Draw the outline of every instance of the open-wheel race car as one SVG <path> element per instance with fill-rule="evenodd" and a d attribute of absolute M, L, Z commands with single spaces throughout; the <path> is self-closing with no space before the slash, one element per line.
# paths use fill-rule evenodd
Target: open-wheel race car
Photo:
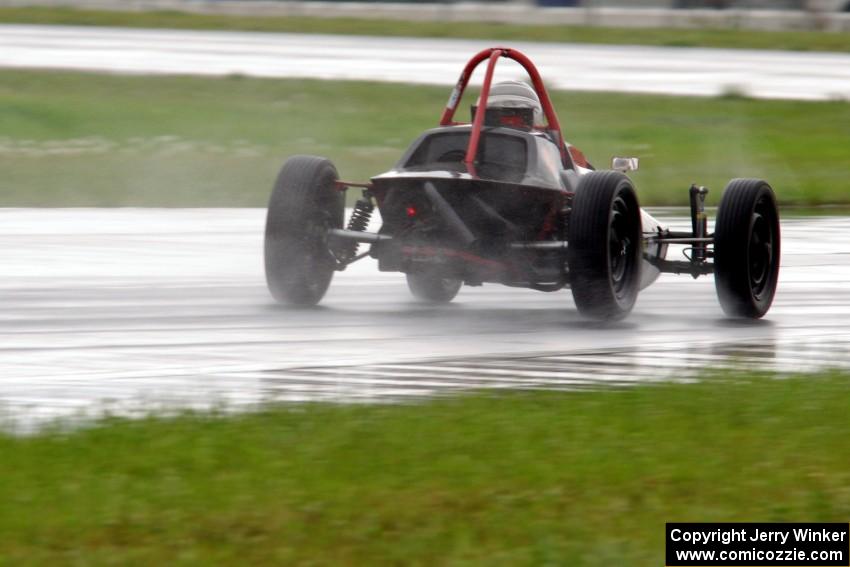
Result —
<path fill-rule="evenodd" d="M 404 272 L 412 295 L 429 302 L 450 302 L 462 286 L 495 283 L 552 292 L 569 286 L 579 312 L 593 319 L 619 319 L 630 313 L 639 291 L 655 281 L 661 272 L 699 276 L 713 273 L 720 304 L 729 316 L 759 318 L 768 311 L 776 290 L 780 253 L 780 229 L 775 194 L 767 182 L 757 179 L 732 179 L 722 195 L 713 233 L 709 233 L 705 207 L 706 188 L 690 186 L 691 231 L 671 231 L 639 207 L 635 186 L 626 173 L 637 168 L 636 158 L 613 158 L 612 170 L 596 171 L 577 148 L 565 142 L 557 116 L 537 69 L 525 55 L 513 49 L 497 47 L 480 51 L 466 65 L 450 97 L 439 124 L 416 139 L 393 168 L 363 184 L 341 181 L 333 164 L 325 158 L 310 156 L 289 157 L 278 174 L 268 208 L 265 241 L 265 265 L 268 287 L 275 300 L 296 305 L 314 305 L 323 297 L 335 272 L 367 256 L 377 259 L 379 270 Z M 486 73 L 471 123 L 455 122 L 454 116 L 473 70 L 486 60 Z M 495 65 L 501 57 L 512 59 L 526 69 L 533 86 L 514 81 L 492 84 Z M 345 193 L 353 187 L 363 192 L 345 222 Z M 382 221 L 378 232 L 367 231 L 376 205 Z M 683 246 L 683 259 L 667 259 L 670 245 Z"/>

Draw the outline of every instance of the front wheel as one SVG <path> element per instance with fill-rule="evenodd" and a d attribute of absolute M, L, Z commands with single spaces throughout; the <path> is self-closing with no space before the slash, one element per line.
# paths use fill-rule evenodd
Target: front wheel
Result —
<path fill-rule="evenodd" d="M 338 178 L 337 170 L 329 160 L 313 156 L 293 156 L 285 162 L 277 178 L 268 207 L 264 247 L 265 270 L 268 287 L 272 296 L 279 302 L 297 305 L 315 305 L 325 295 L 335 270 L 335 260 L 328 247 L 327 240 L 328 228 L 342 228 L 344 213 L 344 195 L 334 186 Z"/>
<path fill-rule="evenodd" d="M 574 198 L 569 222 L 568 263 L 571 290 L 579 312 L 590 318 L 600 320 L 614 320 L 624 318 L 633 308 L 639 289 L 641 261 L 641 215 L 635 190 L 629 178 L 618 171 L 601 171 L 587 174 L 582 179 Z"/>
<path fill-rule="evenodd" d="M 760 179 L 736 179 L 731 181 L 724 191 L 718 210 L 715 229 L 714 248 L 715 287 L 722 308 L 728 316 L 744 318 L 761 318 L 769 310 L 775 295 L 779 271 L 780 249 L 780 231 L 778 210 L 774 193 L 769 184 Z"/>

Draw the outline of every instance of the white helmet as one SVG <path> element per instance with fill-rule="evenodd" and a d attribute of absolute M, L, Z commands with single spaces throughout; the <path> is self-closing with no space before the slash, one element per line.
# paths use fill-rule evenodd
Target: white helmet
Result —
<path fill-rule="evenodd" d="M 497 83 L 492 86 L 489 93 L 487 104 L 487 109 L 532 109 L 533 124 L 525 124 L 529 129 L 533 126 L 543 124 L 543 113 L 539 98 L 533 88 L 524 82 L 511 80 Z"/>

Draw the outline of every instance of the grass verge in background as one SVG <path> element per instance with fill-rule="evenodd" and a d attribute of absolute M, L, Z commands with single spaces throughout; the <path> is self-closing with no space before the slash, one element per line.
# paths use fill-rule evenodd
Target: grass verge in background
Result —
<path fill-rule="evenodd" d="M 401 406 L 292 405 L 241 415 L 192 414 L 135 420 L 106 419 L 86 429 L 46 431 L 28 438 L 0 434 L 0 555 L 11 564 L 245 565 L 603 565 L 655 566 L 663 564 L 665 521 L 845 521 L 850 517 L 849 375 L 827 373 L 783 380 L 744 376 L 707 376 L 703 383 L 646 385 L 624 390 L 559 393 L 518 393 L 454 398 Z"/>
<path fill-rule="evenodd" d="M 0 22 L 10 23 L 83 25 L 161 28 L 228 30 L 393 36 L 443 37 L 510 41 L 536 41 L 610 44 L 769 49 L 811 51 L 850 51 L 850 34 L 809 31 L 767 31 L 726 29 L 620 28 L 550 25 L 524 25 L 476 22 L 429 21 L 423 22 L 358 19 L 195 14 L 176 12 L 131 12 L 84 10 L 59 7 L 0 7 Z"/>
<path fill-rule="evenodd" d="M 228 78 L 118 76 L 66 72 L 0 71 L 0 206 L 265 206 L 276 173 L 287 156 L 300 153 L 324 155 L 333 160 L 345 180 L 362 181 L 391 167 L 414 138 L 437 123 L 447 97 L 448 88 L 376 83 Z M 712 188 L 708 203 L 716 204 L 727 181 L 734 177 L 763 177 L 773 184 L 783 205 L 850 204 L 850 178 L 845 167 L 850 161 L 850 104 L 843 102 L 764 101 L 733 97 L 709 99 L 643 95 L 557 92 L 552 95 L 568 140 L 579 146 L 598 167 L 608 167 L 611 155 L 640 156 L 642 170 L 634 174 L 642 205 L 686 205 L 688 186 L 694 181 Z M 474 100 L 474 92 L 462 104 L 464 108 Z"/>

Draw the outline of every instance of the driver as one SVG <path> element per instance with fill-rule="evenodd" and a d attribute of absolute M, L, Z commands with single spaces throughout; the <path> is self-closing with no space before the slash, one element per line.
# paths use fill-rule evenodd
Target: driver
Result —
<path fill-rule="evenodd" d="M 538 96 L 532 87 L 521 81 L 510 80 L 497 83 L 492 86 L 489 93 L 485 118 L 485 125 L 509 127 L 525 130 L 530 130 L 537 126 L 543 126 L 543 112 Z M 479 105 L 480 99 L 472 109 L 473 119 Z"/>

